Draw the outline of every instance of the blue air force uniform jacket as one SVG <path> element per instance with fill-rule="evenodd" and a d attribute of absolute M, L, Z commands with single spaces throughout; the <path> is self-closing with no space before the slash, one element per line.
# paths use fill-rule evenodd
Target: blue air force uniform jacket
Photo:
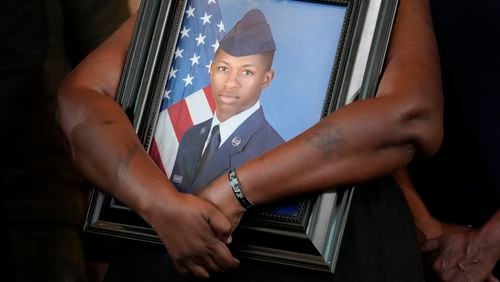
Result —
<path fill-rule="evenodd" d="M 248 160 L 258 156 L 284 142 L 284 140 L 268 122 L 265 117 L 262 107 L 261 107 L 245 120 L 221 146 L 212 158 L 207 160 L 204 167 L 199 168 L 197 175 L 195 177 L 196 166 L 202 154 L 203 148 L 210 131 L 212 119 L 203 122 L 188 129 L 182 138 L 174 166 L 171 176 L 171 180 L 179 191 L 195 193 L 201 188 L 219 176 L 228 171 L 239 166 Z"/>

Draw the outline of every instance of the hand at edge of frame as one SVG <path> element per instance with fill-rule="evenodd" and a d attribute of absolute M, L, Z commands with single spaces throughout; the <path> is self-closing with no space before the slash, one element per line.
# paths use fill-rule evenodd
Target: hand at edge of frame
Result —
<path fill-rule="evenodd" d="M 421 251 L 425 253 L 427 257 L 430 261 L 434 270 L 439 276 L 442 281 L 486 281 L 490 282 L 499 281 L 491 273 L 497 262 L 499 254 L 496 252 L 498 241 L 494 238 L 488 238 L 478 230 L 467 228 L 461 231 L 450 233 L 424 242 L 421 247 Z"/>

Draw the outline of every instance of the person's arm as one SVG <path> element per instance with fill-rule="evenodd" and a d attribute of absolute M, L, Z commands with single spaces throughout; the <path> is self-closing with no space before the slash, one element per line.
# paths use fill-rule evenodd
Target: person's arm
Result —
<path fill-rule="evenodd" d="M 482 228 L 475 230 L 469 227 L 445 223 L 434 218 L 428 210 L 414 187 L 409 174 L 405 168 L 393 174 L 404 194 L 413 216 L 418 234 L 417 238 L 421 244 L 421 250 L 437 275 L 444 281 L 478 281 L 499 282 L 491 272 L 500 258 L 500 210 Z"/>
<path fill-rule="evenodd" d="M 442 90 L 438 52 L 432 28 L 429 4 L 427 0 L 401 0 L 387 56 L 385 69 L 375 98 L 352 103 L 327 116 L 314 126 L 290 141 L 251 161 L 236 169 L 243 191 L 248 199 L 255 204 L 263 204 L 294 195 L 323 191 L 329 188 L 363 182 L 392 173 L 406 166 L 416 155 L 429 156 L 435 153 L 439 147 L 442 139 Z M 218 204 L 232 220 L 236 224 L 244 210 L 235 198 L 227 180 L 226 174 L 210 184 L 201 195 Z"/>
<path fill-rule="evenodd" d="M 441 222 L 432 216 L 425 205 L 425 204 L 413 185 L 410 175 L 406 169 L 402 169 L 393 174 L 393 177 L 396 181 L 403 192 L 413 217 L 417 230 L 417 238 L 420 243 L 424 242 L 426 240 L 436 238 L 445 234 L 460 232 L 467 230 L 467 227 L 458 225 Z"/>
<path fill-rule="evenodd" d="M 83 176 L 112 195 L 137 212 L 153 227 L 163 241 L 179 271 L 205 277 L 211 272 L 216 272 L 236 267 L 238 262 L 231 254 L 224 241 L 229 238 L 231 226 L 225 217 L 211 204 L 194 196 L 177 192 L 167 178 L 148 156 L 123 110 L 114 100 L 118 86 L 119 79 L 125 60 L 135 21 L 135 14 L 109 38 L 78 65 L 74 71 L 63 81 L 58 94 L 59 112 L 59 121 L 63 132 L 67 140 L 72 160 Z"/>
<path fill-rule="evenodd" d="M 478 229 L 468 229 L 462 232 L 447 234 L 438 238 L 426 241 L 422 246 L 421 250 L 435 255 L 433 262 L 433 268 L 439 275 L 443 281 L 499 281 L 491 273 L 496 264 L 500 259 L 500 210 L 498 210 L 487 223 Z"/>

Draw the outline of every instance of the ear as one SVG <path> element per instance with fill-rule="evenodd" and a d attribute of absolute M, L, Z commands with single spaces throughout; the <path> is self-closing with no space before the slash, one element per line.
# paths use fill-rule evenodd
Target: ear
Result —
<path fill-rule="evenodd" d="M 209 70 L 209 76 L 211 82 L 213 79 L 214 68 L 214 64 L 213 61 L 210 65 Z"/>
<path fill-rule="evenodd" d="M 265 73 L 264 78 L 262 84 L 261 89 L 263 89 L 269 86 L 271 83 L 274 77 L 274 73 L 275 74 L 273 69 L 270 69 Z"/>

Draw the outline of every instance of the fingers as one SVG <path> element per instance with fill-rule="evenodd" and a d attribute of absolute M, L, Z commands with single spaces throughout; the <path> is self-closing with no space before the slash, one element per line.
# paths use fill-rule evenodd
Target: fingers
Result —
<path fill-rule="evenodd" d="M 210 275 L 208 271 L 203 267 L 198 265 L 193 265 L 190 269 L 191 273 L 196 277 L 202 279 L 206 279 L 210 277 Z"/>
<path fill-rule="evenodd" d="M 182 274 L 192 275 L 201 278 L 208 278 L 211 274 L 224 272 L 235 268 L 239 266 L 239 261 L 233 257 L 227 246 L 221 241 L 215 237 L 209 238 L 205 237 L 200 241 L 206 242 L 198 246 L 194 252 L 181 256 L 177 256 L 170 255 L 178 272 Z"/>
<path fill-rule="evenodd" d="M 442 281 L 450 281 L 453 277 L 457 270 L 456 266 L 454 266 L 450 267 L 447 263 L 447 261 L 440 258 L 439 258 L 434 261 L 432 265 L 432 269 L 437 273 Z"/>
<path fill-rule="evenodd" d="M 211 212 L 207 220 L 207 221 L 211 228 L 214 233 L 217 234 L 218 238 L 224 242 L 228 242 L 230 240 L 232 229 L 231 223 L 229 221 L 220 211 L 216 210 L 212 211 L 214 212 Z"/>
<path fill-rule="evenodd" d="M 194 196 L 185 194 L 182 199 L 187 203 L 183 207 L 182 212 L 177 212 L 175 216 L 169 218 L 175 222 L 170 224 L 180 227 L 175 229 L 167 229 L 157 228 L 163 236 L 162 239 L 179 273 L 184 274 L 189 274 L 201 278 L 207 278 L 212 274 L 226 271 L 234 268 L 239 265 L 239 261 L 233 257 L 226 243 L 230 238 L 232 228 L 230 223 L 223 213 L 211 204 Z M 157 226 L 163 226 L 161 220 Z"/>
<path fill-rule="evenodd" d="M 178 269 L 181 273 L 188 273 L 199 278 L 208 278 L 210 274 L 223 272 L 235 268 L 239 265 L 239 261 L 233 257 L 228 247 L 224 242 L 230 238 L 231 230 L 231 225 L 224 215 L 218 210 L 210 205 L 205 205 L 201 204 L 204 224 L 198 225 L 199 228 L 197 232 L 191 234 L 196 243 L 190 243 L 191 246 L 183 257 L 177 257 L 177 261 L 180 266 Z"/>
<path fill-rule="evenodd" d="M 231 234 L 232 230 L 232 226 L 227 219 L 222 213 L 217 210 L 216 212 L 212 212 L 210 216 L 207 221 L 211 228 L 213 232 L 217 235 L 220 240 L 215 241 L 212 245 L 213 247 L 212 252 L 213 250 L 214 255 L 212 256 L 215 261 L 222 269 L 227 270 L 236 268 L 239 264 L 239 260 L 233 257 L 226 244 L 229 244 L 232 240 Z"/>
<path fill-rule="evenodd" d="M 500 282 L 493 274 L 490 274 L 486 280 L 486 282 Z"/>
<path fill-rule="evenodd" d="M 212 250 L 215 255 L 211 256 L 214 261 L 218 266 L 218 267 L 224 271 L 234 269 L 238 267 L 240 262 L 239 261 L 239 260 L 234 257 L 233 256 L 228 248 L 225 244 L 220 241 L 214 244 L 213 245 L 213 250 Z"/>
<path fill-rule="evenodd" d="M 210 250 L 211 250 L 210 255 L 200 258 L 201 263 L 209 273 L 218 273 L 228 271 L 237 268 L 239 265 L 239 260 L 233 257 L 230 251 L 224 243 L 220 241 L 218 241 L 211 245 Z"/>
<path fill-rule="evenodd" d="M 443 260 L 436 260 L 433 266 L 434 270 L 438 273 L 441 280 L 444 281 L 452 281 L 456 282 L 467 281 L 478 281 L 495 282 L 499 282 L 497 278 L 491 274 L 491 269 L 495 266 L 482 263 L 477 259 L 472 259 L 467 262 L 463 260 L 462 261 L 452 260 Z"/>
<path fill-rule="evenodd" d="M 174 264 L 177 270 L 180 274 L 187 275 L 191 275 L 203 279 L 209 278 L 211 274 L 224 272 L 235 268 L 239 265 L 239 261 L 231 256 L 230 252 L 228 250 L 226 255 L 229 255 L 230 259 L 223 260 L 218 256 L 210 256 L 200 257 L 195 260 L 186 260 L 181 262 L 174 260 Z"/>
<path fill-rule="evenodd" d="M 181 263 L 178 263 L 174 261 L 174 264 L 177 270 L 180 274 L 187 275 L 192 275 L 198 278 L 202 279 L 206 279 L 210 277 L 210 274 L 204 267 L 190 261 L 186 262 L 185 264 Z"/>

